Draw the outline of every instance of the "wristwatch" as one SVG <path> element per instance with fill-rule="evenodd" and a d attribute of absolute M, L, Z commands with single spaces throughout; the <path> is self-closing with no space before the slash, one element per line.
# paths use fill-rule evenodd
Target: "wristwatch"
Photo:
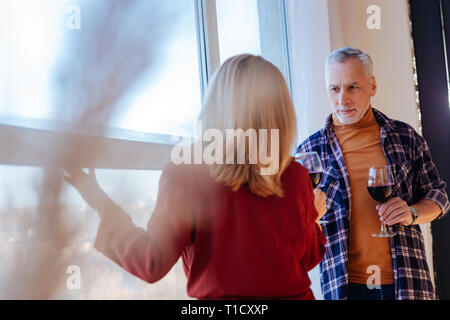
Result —
<path fill-rule="evenodd" d="M 416 210 L 411 206 L 409 206 L 411 212 L 412 220 L 412 222 L 408 225 L 411 225 L 417 220 L 418 216 L 418 214 Z"/>

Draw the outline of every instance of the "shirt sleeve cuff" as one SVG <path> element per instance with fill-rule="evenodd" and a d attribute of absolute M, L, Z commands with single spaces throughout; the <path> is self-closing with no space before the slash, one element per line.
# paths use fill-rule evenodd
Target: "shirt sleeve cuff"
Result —
<path fill-rule="evenodd" d="M 440 215 L 436 219 L 440 219 L 445 216 L 448 212 L 450 208 L 450 206 L 447 195 L 443 192 L 440 190 L 432 189 L 434 190 L 430 190 L 425 196 L 424 199 L 426 199 L 432 201 L 438 205 L 440 207 L 441 211 Z"/>

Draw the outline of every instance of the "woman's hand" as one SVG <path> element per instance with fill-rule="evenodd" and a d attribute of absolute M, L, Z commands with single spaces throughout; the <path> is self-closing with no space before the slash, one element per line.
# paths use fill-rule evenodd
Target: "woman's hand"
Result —
<path fill-rule="evenodd" d="M 75 169 L 70 169 L 66 168 L 66 172 L 70 174 L 65 176 L 64 175 L 64 180 L 76 188 L 79 193 L 89 206 L 98 211 L 100 210 L 112 202 L 112 201 L 104 191 L 99 186 L 93 169 L 89 169 L 88 174 L 84 173 L 84 172 L 81 168 Z"/>
<path fill-rule="evenodd" d="M 319 214 L 317 220 L 321 219 L 325 214 L 327 211 L 325 194 L 318 188 L 316 188 L 312 191 L 314 192 L 314 204 L 316 209 Z"/>

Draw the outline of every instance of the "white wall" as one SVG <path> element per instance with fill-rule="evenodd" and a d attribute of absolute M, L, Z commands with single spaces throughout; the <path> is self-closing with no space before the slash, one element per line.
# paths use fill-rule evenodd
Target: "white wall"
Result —
<path fill-rule="evenodd" d="M 410 35 L 410 26 L 407 0 L 287 0 L 288 22 L 288 38 L 290 47 L 292 94 L 297 115 L 299 142 L 323 126 L 325 118 L 331 111 L 327 97 L 324 79 L 324 60 L 332 50 L 345 46 L 357 47 L 369 53 L 374 61 L 374 74 L 377 80 L 378 90 L 372 101 L 372 105 L 390 117 L 406 122 L 418 130 L 420 125 L 417 115 L 417 109 L 412 60 L 413 52 Z M 370 5 L 377 5 L 380 9 L 380 29 L 369 30 L 367 20 L 371 14 L 366 11 Z M 424 233 L 428 262 L 433 275 L 432 252 L 432 240 L 429 224 L 421 226 Z M 322 298 L 318 268 L 310 272 L 313 292 L 318 299 Z"/>
<path fill-rule="evenodd" d="M 408 123 L 417 129 L 419 125 L 417 114 L 417 105 L 415 99 L 415 88 L 414 84 L 411 40 L 407 1 L 403 0 L 328 0 L 329 6 L 331 50 L 348 45 L 357 47 L 370 54 L 374 63 L 374 74 L 377 80 L 378 90 L 372 101 L 374 106 L 391 117 Z M 380 29 L 370 30 L 367 26 L 367 19 L 372 15 L 367 13 L 367 8 L 372 5 L 377 5 L 380 9 Z"/>

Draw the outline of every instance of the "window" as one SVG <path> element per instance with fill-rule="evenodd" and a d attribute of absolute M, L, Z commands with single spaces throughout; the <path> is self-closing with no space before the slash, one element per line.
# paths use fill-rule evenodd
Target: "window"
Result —
<path fill-rule="evenodd" d="M 244 52 L 257 55 L 261 55 L 261 46 L 259 36 L 259 32 L 258 7 L 257 0 L 244 1 L 232 0 L 216 0 L 220 55 L 220 63 L 224 62 L 229 57 Z"/>
<path fill-rule="evenodd" d="M 7 272 L 16 268 L 17 282 L 24 267 L 15 265 L 12 257 L 31 249 L 42 250 L 43 244 L 33 240 L 40 226 L 36 224 L 41 197 L 42 179 L 47 172 L 60 173 L 65 161 L 57 157 L 65 149 L 73 151 L 73 141 L 82 147 L 76 155 L 81 166 L 95 166 L 99 183 L 111 197 L 129 213 L 136 225 L 144 228 L 155 204 L 161 171 L 169 160 L 170 151 L 175 142 L 170 135 L 180 128 L 192 136 L 208 79 L 221 62 L 232 55 L 247 52 L 262 55 L 278 66 L 289 80 L 288 63 L 285 36 L 284 1 L 172 0 L 164 3 L 154 0 L 137 0 L 130 2 L 103 0 L 49 0 L 43 1 L 7 0 L 0 3 L 1 44 L 0 59 L 0 176 L 0 242 L 0 265 L 7 266 L 0 271 L 0 278 L 8 276 Z M 82 282 L 80 290 L 69 290 L 63 283 L 53 297 L 80 299 L 186 299 L 186 281 L 180 260 L 164 279 L 156 284 L 149 285 L 129 274 L 92 248 L 99 221 L 95 213 L 82 200 L 76 190 L 64 184 L 61 189 L 62 214 L 81 227 L 75 238 L 61 253 L 81 269 Z M 0 291 L 7 299 L 10 286 L 0 280 Z M 102 146 L 101 157 L 90 158 Z"/>
<path fill-rule="evenodd" d="M 75 108 L 82 108 L 86 105 L 98 103 L 103 98 L 116 112 L 109 120 L 108 126 L 144 132 L 171 134 L 174 129 L 181 128 L 191 130 L 201 106 L 201 98 L 196 40 L 196 27 L 194 5 L 192 1 L 174 0 L 164 6 L 155 1 L 137 1 L 131 5 L 120 5 L 105 1 L 82 1 L 74 6 L 71 1 L 59 0 L 38 1 L 8 0 L 0 5 L 0 19 L 5 26 L 1 39 L 7 50 L 0 62 L 0 70 L 6 70 L 2 80 L 4 85 L 1 94 L 0 116 L 7 116 L 71 121 Z M 138 48 L 134 46 L 147 39 L 149 43 Z M 97 92 L 86 91 L 94 85 Z M 169 25 L 165 20 L 174 21 Z M 122 51 L 121 45 L 128 49 Z"/>
<path fill-rule="evenodd" d="M 67 185 L 62 188 L 61 200 L 68 215 L 68 224 L 77 224 L 79 228 L 75 238 L 62 251 L 66 268 L 74 265 L 80 268 L 81 281 L 79 290 L 70 290 L 63 285 L 55 295 L 57 299 L 188 299 L 186 292 L 186 280 L 180 260 L 165 278 L 157 283 L 150 285 L 126 272 L 113 262 L 95 250 L 93 246 L 99 222 L 97 214 L 81 198 L 75 189 Z M 10 258 L 17 254 L 26 252 L 32 248 L 39 251 L 45 250 L 43 243 L 36 243 L 36 227 L 32 222 L 41 212 L 37 211 L 38 199 L 38 189 L 43 174 L 41 169 L 32 167 L 0 166 L 1 196 L 0 200 L 2 205 L 0 211 L 1 224 L 0 231 L 0 259 L 4 272 L 13 268 L 21 275 L 26 275 L 28 266 L 21 265 Z M 157 170 L 108 170 L 100 169 L 96 171 L 99 183 L 112 199 L 128 212 L 136 225 L 145 229 L 146 223 L 155 205 L 161 171 Z M 1 298 L 8 297 L 8 281 L 0 281 Z M 31 284 L 17 278 L 13 284 L 26 287 Z M 29 259 L 29 263 L 34 264 L 37 260 Z M 51 263 L 59 261 L 55 259 Z"/>
<path fill-rule="evenodd" d="M 218 35 L 218 45 L 220 53 L 220 62 L 222 63 L 228 58 L 236 54 L 247 53 L 259 55 L 270 61 L 280 69 L 284 75 L 287 82 L 290 83 L 286 36 L 286 27 L 284 7 L 284 1 L 262 0 L 250 0 L 246 1 L 232 0 L 216 0 Z"/>

